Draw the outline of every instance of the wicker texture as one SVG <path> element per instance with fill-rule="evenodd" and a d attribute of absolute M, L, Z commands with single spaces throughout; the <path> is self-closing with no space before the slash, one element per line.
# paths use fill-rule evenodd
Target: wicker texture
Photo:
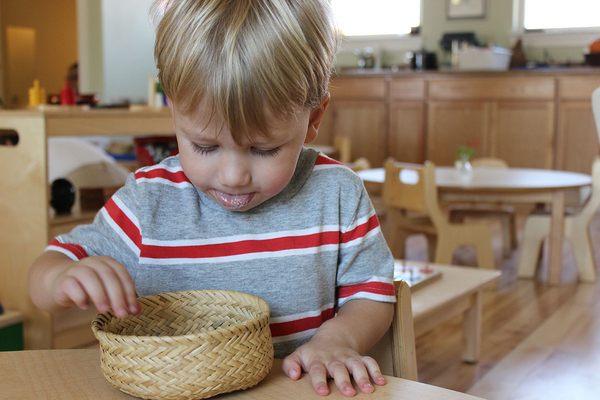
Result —
<path fill-rule="evenodd" d="M 149 399 L 199 399 L 254 386 L 267 376 L 273 364 L 273 348 L 269 326 L 269 308 L 266 302 L 259 297 L 232 291 L 186 291 L 165 293 L 141 298 L 142 314 L 118 319 L 110 313 L 99 314 L 92 323 L 92 331 L 101 344 L 101 369 L 106 379 L 119 390 L 134 396 Z"/>

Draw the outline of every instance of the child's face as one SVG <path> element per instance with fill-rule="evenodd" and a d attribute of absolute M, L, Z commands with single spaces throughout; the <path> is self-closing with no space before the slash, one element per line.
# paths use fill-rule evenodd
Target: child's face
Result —
<path fill-rule="evenodd" d="M 178 112 L 176 106 L 171 107 L 183 170 L 192 183 L 224 208 L 233 211 L 247 211 L 281 192 L 291 180 L 303 144 L 314 140 L 329 99 L 325 99 L 321 106 L 313 110 L 304 110 L 288 121 L 269 121 L 272 127 L 269 138 L 256 137 L 252 143 L 245 139 L 240 145 L 236 144 L 226 125 L 214 118 L 209 122 L 209 113 L 201 105 L 196 113 L 184 115 Z"/>

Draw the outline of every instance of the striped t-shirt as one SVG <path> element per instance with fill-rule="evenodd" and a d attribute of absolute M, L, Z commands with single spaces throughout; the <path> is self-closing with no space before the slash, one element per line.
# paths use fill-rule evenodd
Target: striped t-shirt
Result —
<path fill-rule="evenodd" d="M 309 340 L 321 324 L 335 315 L 336 310 L 351 299 L 366 299 L 394 303 L 393 258 L 382 235 L 378 220 L 361 180 L 355 173 L 338 162 L 309 149 L 302 149 L 293 178 L 282 192 L 254 208 L 244 212 L 234 212 L 223 209 L 212 199 L 196 188 L 187 178 L 176 155 L 154 166 L 142 168 L 130 176 L 125 185 L 102 208 L 92 224 L 81 226 L 53 240 L 46 250 L 61 252 L 74 260 L 90 256 L 109 256 L 125 266 L 134 280 L 139 295 L 149 295 L 167 291 L 203 289 L 222 289 L 242 291 L 260 296 L 268 302 L 271 310 L 270 325 L 277 357 L 284 357 L 301 344 Z"/>

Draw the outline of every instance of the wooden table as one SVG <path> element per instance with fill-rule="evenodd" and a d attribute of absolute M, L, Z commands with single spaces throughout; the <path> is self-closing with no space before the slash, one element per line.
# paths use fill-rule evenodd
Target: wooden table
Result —
<path fill-rule="evenodd" d="M 487 286 L 493 284 L 501 275 L 500 271 L 487 270 L 470 267 L 449 266 L 430 264 L 442 273 L 441 278 L 425 286 L 414 291 L 411 297 L 415 332 L 416 338 L 449 319 L 461 314 L 464 316 L 463 328 L 466 344 L 463 359 L 468 362 L 475 362 L 479 359 L 481 338 L 482 290 Z M 410 261 L 411 264 L 427 264 Z"/>
<path fill-rule="evenodd" d="M 436 182 L 442 202 L 520 203 L 545 203 L 550 204 L 552 209 L 550 238 L 547 250 L 549 254 L 549 283 L 554 284 L 559 284 L 562 266 L 562 248 L 564 233 L 565 192 L 577 190 L 592 184 L 591 176 L 584 174 L 570 172 L 547 170 L 512 168 L 507 169 L 491 168 L 474 168 L 471 179 L 465 179 L 455 168 L 445 167 L 436 167 Z M 366 182 L 383 184 L 385 177 L 385 172 L 383 168 L 362 171 L 357 174 Z"/>
<path fill-rule="evenodd" d="M 101 374 L 98 350 L 38 350 L 34 351 L 10 352 L 0 353 L 0 393 L 3 398 L 25 400 L 51 399 L 62 400 L 75 399 L 79 400 L 92 399 L 135 399 L 111 387 Z M 255 388 L 222 396 L 218 399 L 253 399 L 324 399 L 313 391 L 308 379 L 304 378 L 295 382 L 286 377 L 281 370 L 281 362 L 276 360 L 273 370 L 267 378 Z M 466 400 L 479 398 L 468 395 L 412 381 L 387 376 L 387 385 L 380 387 L 371 395 L 360 394 L 355 397 L 373 400 L 388 399 L 419 399 L 426 400 L 431 399 Z M 327 399 L 348 399 L 333 388 Z"/>

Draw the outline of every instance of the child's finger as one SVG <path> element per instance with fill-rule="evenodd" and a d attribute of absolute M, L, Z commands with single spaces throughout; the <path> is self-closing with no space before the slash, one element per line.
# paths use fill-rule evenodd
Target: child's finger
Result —
<path fill-rule="evenodd" d="M 293 353 L 284 359 L 282 364 L 282 368 L 285 374 L 290 378 L 294 380 L 298 380 L 301 375 L 301 365 L 300 361 L 295 353 Z"/>
<path fill-rule="evenodd" d="M 373 381 L 378 385 L 385 385 L 386 381 L 383 375 L 380 370 L 378 363 L 372 357 L 364 356 L 362 360 L 368 371 Z"/>
<path fill-rule="evenodd" d="M 63 306 L 70 306 L 73 304 L 82 309 L 88 309 L 88 304 L 89 298 L 84 290 L 75 278 L 69 276 L 61 283 L 59 297 L 57 303 Z"/>
<path fill-rule="evenodd" d="M 354 380 L 358 385 L 361 391 L 365 393 L 373 393 L 374 389 L 373 385 L 372 385 L 366 368 L 363 362 L 356 358 L 351 358 L 346 361 L 346 365 L 351 373 Z"/>
<path fill-rule="evenodd" d="M 83 288 L 90 298 L 99 312 L 104 313 L 110 309 L 110 303 L 101 280 L 96 271 L 88 266 L 79 268 L 77 272 L 72 275 Z"/>
<path fill-rule="evenodd" d="M 96 266 L 96 270 L 101 279 L 111 305 L 111 307 L 117 317 L 123 318 L 129 314 L 129 306 L 126 304 L 125 291 L 117 274 L 109 265 L 100 263 L 100 264 Z"/>
<path fill-rule="evenodd" d="M 342 394 L 346 396 L 353 396 L 357 394 L 351 382 L 348 370 L 344 364 L 340 361 L 332 361 L 327 367 L 328 372 L 333 378 L 336 385 Z"/>
<path fill-rule="evenodd" d="M 308 373 L 310 377 L 312 385 L 317 394 L 322 395 L 329 395 L 329 390 L 326 379 L 327 371 L 324 365 L 320 362 L 315 362 L 308 368 Z"/>
<path fill-rule="evenodd" d="M 129 310 L 132 314 L 136 314 L 140 311 L 140 307 L 138 303 L 135 288 L 135 284 L 131 276 L 125 267 L 120 264 L 114 260 L 108 258 L 107 263 L 115 272 L 119 278 L 121 282 L 122 286 L 124 290 Z"/>

